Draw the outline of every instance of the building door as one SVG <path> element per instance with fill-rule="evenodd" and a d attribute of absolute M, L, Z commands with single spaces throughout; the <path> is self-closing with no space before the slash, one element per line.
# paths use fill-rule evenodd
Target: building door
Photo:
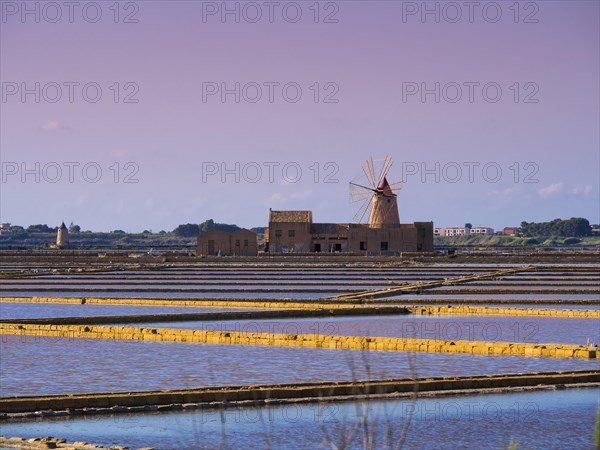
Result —
<path fill-rule="evenodd" d="M 209 240 L 208 243 L 208 255 L 214 255 L 215 253 L 215 241 L 213 240 Z"/>
<path fill-rule="evenodd" d="M 341 252 L 342 248 L 341 244 L 335 244 L 335 252 Z"/>
<path fill-rule="evenodd" d="M 316 243 L 314 247 L 314 251 L 317 252 L 321 252 L 321 245 L 320 243 Z"/>

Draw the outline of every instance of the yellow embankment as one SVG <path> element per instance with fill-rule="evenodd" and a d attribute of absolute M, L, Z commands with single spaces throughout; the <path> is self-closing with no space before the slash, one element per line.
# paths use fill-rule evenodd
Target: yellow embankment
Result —
<path fill-rule="evenodd" d="M 532 316 L 562 318 L 600 318 L 600 310 L 589 310 L 579 309 L 575 310 L 563 309 L 539 308 L 515 308 L 491 307 L 454 306 L 418 306 L 414 307 L 408 307 L 412 314 L 423 315 L 473 315 L 477 316 L 488 315 L 515 316 Z"/>
<path fill-rule="evenodd" d="M 309 347 L 331 349 L 436 352 L 449 353 L 460 353 L 484 355 L 503 355 L 572 358 L 599 358 L 600 354 L 594 347 L 562 344 L 541 344 L 514 342 L 459 341 L 424 339 L 325 335 L 315 334 L 296 334 L 258 333 L 227 331 L 174 329 L 170 328 L 150 328 L 78 325 L 49 325 L 0 323 L 0 334 L 47 336 L 58 336 L 68 338 L 117 339 L 217 344 L 286 346 Z"/>
<path fill-rule="evenodd" d="M 326 308 L 330 309 L 343 308 L 362 307 L 363 305 L 348 303 L 322 303 L 306 301 L 299 302 L 295 301 L 272 301 L 263 298 L 233 299 L 225 299 L 221 300 L 209 299 L 183 299 L 171 298 L 167 299 L 161 298 L 156 299 L 150 298 L 103 298 L 85 297 L 85 302 L 82 302 L 82 298 L 62 297 L 1 297 L 0 302 L 50 303 L 82 304 L 111 305 L 188 307 L 216 307 L 221 308 L 225 307 L 236 308 L 273 308 L 280 309 L 284 308 L 295 309 L 305 309 Z"/>

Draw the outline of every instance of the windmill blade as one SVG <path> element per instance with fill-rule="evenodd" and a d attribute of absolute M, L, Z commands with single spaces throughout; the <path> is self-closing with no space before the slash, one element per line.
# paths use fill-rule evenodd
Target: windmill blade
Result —
<path fill-rule="evenodd" d="M 365 186 L 360 185 L 356 183 L 350 182 L 349 184 L 349 188 L 350 201 L 354 203 L 355 202 L 362 201 L 367 198 L 371 198 L 372 194 L 373 194 L 374 190 Z"/>
<path fill-rule="evenodd" d="M 387 155 L 383 164 L 383 165 L 380 176 L 377 183 L 376 187 L 380 186 L 383 180 L 387 175 L 393 163 L 393 162 L 392 158 L 388 155 Z"/>
<path fill-rule="evenodd" d="M 349 184 L 352 186 L 358 187 L 358 188 L 369 191 L 370 192 L 376 192 L 376 190 L 363 185 L 357 184 L 359 183 L 350 182 Z"/>
<path fill-rule="evenodd" d="M 372 199 L 373 195 L 370 196 L 370 197 L 364 200 L 363 199 L 363 203 L 354 217 L 354 222 L 357 223 L 363 223 L 365 217 L 370 217 L 370 212 L 372 208 Z"/>
<path fill-rule="evenodd" d="M 404 183 L 400 182 L 396 182 L 394 183 L 390 183 L 389 186 L 393 193 L 397 195 L 397 192 L 400 191 Z"/>
<path fill-rule="evenodd" d="M 375 172 L 373 163 L 372 158 L 369 158 L 363 165 L 363 171 L 365 174 L 370 183 L 373 188 L 376 188 L 377 186 L 375 183 Z"/>

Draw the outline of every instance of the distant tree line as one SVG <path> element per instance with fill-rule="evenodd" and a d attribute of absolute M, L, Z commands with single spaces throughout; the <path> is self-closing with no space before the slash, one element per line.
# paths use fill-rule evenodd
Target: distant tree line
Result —
<path fill-rule="evenodd" d="M 525 221 L 521 222 L 520 231 L 525 236 L 549 236 L 572 237 L 583 237 L 592 235 L 592 228 L 588 220 L 584 218 L 576 218 L 575 217 L 565 220 L 559 219 L 555 219 L 549 222 L 542 222 L 538 223 Z"/>
<path fill-rule="evenodd" d="M 236 231 L 241 228 L 236 225 L 219 223 L 215 223 L 213 219 L 209 219 L 200 224 L 182 224 L 173 230 L 173 233 L 178 236 L 182 236 L 189 237 L 195 236 L 203 232 L 215 229 L 224 231 L 228 232 L 232 232 Z"/>
<path fill-rule="evenodd" d="M 563 220 L 558 218 L 548 222 L 521 222 L 520 230 L 520 234 L 526 237 L 538 236 L 557 237 L 583 237 L 592 235 L 592 228 L 598 228 L 598 225 L 591 225 L 587 219 L 574 217 L 569 219 Z M 194 237 L 203 232 L 215 229 L 231 232 L 237 231 L 241 228 L 234 224 L 215 223 L 213 219 L 209 219 L 199 224 L 181 224 L 172 231 L 172 234 L 179 237 Z M 59 227 L 50 227 L 46 224 L 37 224 L 26 227 L 16 225 L 11 225 L 8 230 L 12 234 L 17 234 L 26 235 L 30 233 L 56 233 Z M 76 225 L 71 222 L 68 228 L 70 233 L 93 233 L 89 231 L 81 231 L 80 225 Z M 268 227 L 255 227 L 250 230 L 259 234 L 263 234 Z M 122 235 L 131 234 L 119 229 L 109 232 L 112 234 Z M 148 230 L 144 230 L 142 234 L 153 234 Z M 469 223 L 465 223 L 465 227 L 470 228 L 473 226 Z M 159 234 L 163 235 L 168 233 L 161 230 Z"/>

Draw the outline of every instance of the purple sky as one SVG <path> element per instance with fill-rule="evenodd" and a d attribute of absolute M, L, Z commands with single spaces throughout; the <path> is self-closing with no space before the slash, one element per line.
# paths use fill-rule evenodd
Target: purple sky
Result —
<path fill-rule="evenodd" d="M 222 2 L 170 1 L 121 2 L 117 24 L 111 2 L 97 2 L 103 15 L 95 24 L 93 4 L 83 14 L 81 2 L 69 20 L 69 8 L 61 2 L 25 2 L 30 11 L 39 8 L 39 24 L 34 13 L 22 16 L 23 3 L 3 1 L 0 36 L 2 95 L 0 129 L 2 172 L 0 221 L 19 224 L 72 222 L 92 230 L 171 230 L 181 223 L 198 223 L 208 219 L 247 227 L 267 225 L 268 209 L 311 209 L 316 222 L 351 222 L 359 206 L 348 201 L 348 182 L 358 178 L 365 158 L 383 159 L 387 153 L 395 159 L 388 180 L 406 182 L 398 195 L 402 222 L 433 220 L 435 226 L 486 225 L 498 228 L 533 221 L 580 216 L 599 222 L 600 139 L 599 2 L 573 1 L 509 2 L 476 2 L 471 24 L 468 7 L 462 6 L 462 17 L 452 24 L 461 2 L 427 2 L 428 9 L 440 8 L 439 24 L 433 14 L 421 17 L 422 2 L 362 1 L 320 2 L 316 24 L 314 2 L 277 2 L 271 24 L 265 2 L 227 2 L 228 8 L 240 8 L 239 24 L 232 13 L 223 21 L 219 13 L 203 17 L 203 9 L 222 8 Z M 233 89 L 240 82 L 240 103 L 235 103 L 235 95 L 208 95 L 208 87 Z M 103 95 L 95 104 L 92 84 L 83 99 L 82 85 L 97 82 Z M 33 93 L 21 98 L 22 87 L 35 91 L 35 83 L 40 83 L 38 104 Z M 263 10 L 261 19 L 252 24 L 257 5 Z M 257 85 L 263 90 L 261 99 L 252 104 Z M 62 88 L 62 96 L 55 103 L 55 82 Z M 302 97 L 294 104 L 295 86 L 301 87 Z M 297 4 L 303 16 L 292 24 Z M 114 102 L 115 83 L 119 83 L 119 102 Z M 68 82 L 75 82 L 70 103 Z M 128 14 L 138 23 L 122 23 Z M 230 170 L 222 181 L 222 163 Z M 62 17 L 52 24 L 59 5 Z M 502 16 L 493 24 L 498 4 Z M 269 81 L 273 90 L 273 102 L 269 102 Z M 128 93 L 137 103 L 123 102 Z M 433 91 L 422 99 L 421 88 Z M 326 15 L 338 23 L 324 23 Z M 494 103 L 498 86 L 503 91 Z"/>

